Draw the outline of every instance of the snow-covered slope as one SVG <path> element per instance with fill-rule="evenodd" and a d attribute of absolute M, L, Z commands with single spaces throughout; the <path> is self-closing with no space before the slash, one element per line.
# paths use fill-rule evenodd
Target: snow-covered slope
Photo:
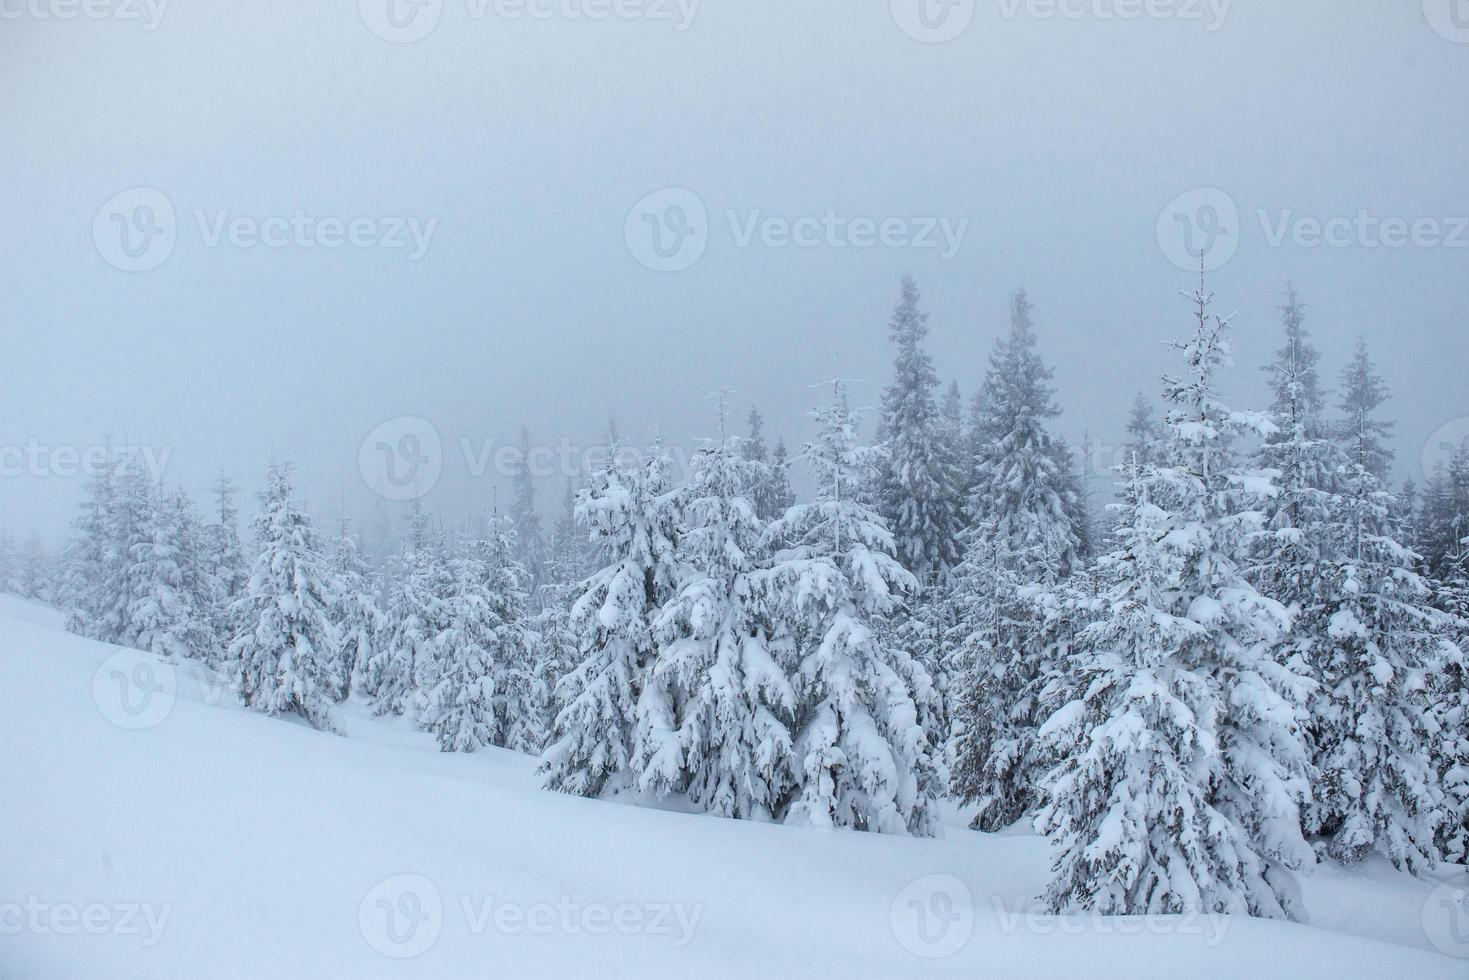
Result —
<path fill-rule="evenodd" d="M 942 840 L 796 830 L 567 797 L 538 790 L 531 759 L 503 751 L 445 756 L 427 736 L 347 707 L 342 738 L 240 709 L 198 667 L 167 668 L 139 654 L 69 636 L 49 610 L 0 596 L 0 739 L 6 761 L 0 799 L 0 977 L 533 977 L 614 976 L 746 977 L 1361 976 L 1466 977 L 1469 962 L 1436 953 L 1423 921 L 1433 887 L 1375 862 L 1354 870 L 1320 869 L 1302 884 L 1312 925 L 1236 919 L 1054 919 L 1025 913 L 1048 875 L 1046 843 L 1030 835 L 984 835 L 964 830 L 958 814 Z"/>

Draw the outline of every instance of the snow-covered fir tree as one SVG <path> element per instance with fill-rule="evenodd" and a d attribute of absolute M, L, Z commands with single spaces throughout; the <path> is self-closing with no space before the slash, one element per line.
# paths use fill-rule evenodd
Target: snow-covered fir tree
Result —
<path fill-rule="evenodd" d="M 1150 465 L 1153 460 L 1153 448 L 1160 437 L 1160 434 L 1152 403 L 1142 392 L 1138 392 L 1132 404 L 1126 429 L 1128 439 L 1124 445 L 1122 459 L 1126 461 L 1135 461 L 1140 466 Z"/>
<path fill-rule="evenodd" d="M 904 596 L 917 588 L 917 580 L 895 559 L 893 537 L 878 515 L 861 500 L 860 489 L 870 478 L 873 454 L 857 445 L 858 417 L 849 406 L 844 382 L 836 380 L 831 403 L 814 412 L 820 432 L 803 453 L 818 487 L 814 502 L 795 505 L 766 532 L 779 547 L 768 575 L 770 593 L 779 599 L 776 613 L 794 645 L 796 702 L 794 752 L 799 786 L 784 819 L 789 823 L 823 827 L 845 827 L 887 833 L 932 834 L 936 821 L 933 803 L 936 790 L 933 761 L 913 691 L 931 683 L 920 664 L 904 651 L 883 644 L 880 622 L 900 614 Z"/>
<path fill-rule="evenodd" d="M 531 591 L 534 600 L 537 587 L 545 580 L 548 547 L 536 503 L 535 480 L 531 465 L 533 449 L 527 427 L 521 426 L 519 452 L 511 475 L 513 492 L 509 513 L 515 532 L 516 550 L 515 557 L 531 576 Z"/>
<path fill-rule="evenodd" d="M 342 683 L 339 673 L 339 641 L 330 616 L 332 593 L 329 568 L 308 517 L 294 504 L 289 465 L 272 465 L 266 475 L 266 485 L 259 495 L 261 511 L 252 525 L 259 548 L 245 592 L 231 611 L 237 630 L 229 650 L 239 692 L 246 705 L 273 715 L 296 714 L 318 729 L 333 730 L 330 708 Z"/>
<path fill-rule="evenodd" d="M 927 313 L 920 310 L 918 289 L 911 276 L 902 278 L 901 298 L 889 321 L 889 337 L 896 346 L 894 376 L 883 395 L 881 429 L 887 444 L 886 462 L 878 482 L 880 511 L 894 535 L 897 557 L 924 585 L 940 583 L 959 559 L 958 536 L 962 527 L 962 462 L 956 456 L 957 448 L 947 436 L 935 399 L 938 382 L 930 357 L 922 347 L 928 332 Z"/>
<path fill-rule="evenodd" d="M 415 498 L 411 506 L 409 522 L 396 565 L 394 579 L 389 588 L 380 640 L 376 645 L 363 678 L 363 688 L 374 700 L 374 712 L 379 715 L 408 713 L 416 709 L 418 693 L 431 687 L 435 680 L 434 639 L 445 625 L 445 600 L 452 587 L 441 536 L 433 530 L 430 518 Z"/>
<path fill-rule="evenodd" d="M 349 520 L 344 514 L 339 521 L 338 532 L 332 543 L 329 557 L 332 589 L 330 616 L 339 637 L 338 670 L 342 683 L 337 695 L 339 701 L 346 699 L 355 687 L 362 687 L 361 679 L 368 670 L 379 641 L 382 624 L 382 615 L 375 593 L 376 580 L 359 548 L 357 535 L 353 533 Z"/>
<path fill-rule="evenodd" d="M 985 382 L 975 483 L 968 504 L 970 522 L 961 542 L 966 556 L 952 578 L 946 660 L 964 674 L 952 679 L 954 726 L 952 789 L 961 800 L 978 805 L 974 826 L 991 831 L 1007 826 L 1033 806 L 1038 760 L 1034 750 L 1041 691 L 1050 683 L 1058 665 L 1032 644 L 1046 617 L 1039 597 L 1081 567 L 1082 550 L 1076 523 L 1080 510 L 1069 453 L 1048 434 L 1044 421 L 1058 414 L 1049 370 L 1038 356 L 1028 300 L 1023 289 L 1012 298 L 1010 331 L 993 352 Z"/>
<path fill-rule="evenodd" d="M 51 556 L 39 535 L 33 529 L 18 558 L 19 567 L 17 575 L 18 595 L 46 603 L 56 602 L 56 591 L 55 570 Z"/>
<path fill-rule="evenodd" d="M 238 527 L 238 514 L 234 502 L 236 487 L 221 469 L 210 491 L 214 501 L 213 518 L 202 530 L 204 568 L 214 588 L 209 610 L 211 629 L 215 636 L 225 640 L 233 633 L 233 627 L 229 620 L 229 610 L 236 599 L 242 594 L 248 573 Z M 217 659 L 221 650 L 210 655 Z"/>
<path fill-rule="evenodd" d="M 141 524 L 141 540 L 131 548 L 131 578 L 136 585 L 128 612 L 127 632 L 136 647 L 160 655 L 164 659 L 210 657 L 215 640 L 209 617 L 209 602 L 214 591 L 203 568 L 198 520 L 191 501 L 181 490 L 172 494 L 150 493 Z"/>
<path fill-rule="evenodd" d="M 770 519 L 784 514 L 795 502 L 795 494 L 790 483 L 790 465 L 789 452 L 784 438 L 777 439 L 770 461 L 769 507 L 772 515 Z"/>
<path fill-rule="evenodd" d="M 1306 830 L 1327 837 L 1326 853 L 1350 863 L 1375 850 L 1401 868 L 1417 874 L 1435 865 L 1434 833 L 1441 816 L 1441 796 L 1429 746 L 1439 734 L 1431 710 L 1427 671 L 1439 664 L 1443 631 L 1439 614 L 1430 607 L 1431 590 L 1414 569 L 1417 556 L 1392 537 L 1391 497 L 1364 466 L 1354 461 L 1340 493 L 1332 496 L 1332 513 L 1323 531 L 1328 557 L 1312 613 L 1326 621 L 1322 642 L 1308 652 L 1308 662 L 1320 687 L 1311 714 L 1316 789 L 1306 813 Z"/>
<path fill-rule="evenodd" d="M 692 802 L 719 816 L 767 821 L 782 813 L 797 782 L 790 727 L 796 700 L 790 683 L 792 647 L 769 616 L 762 537 L 765 527 L 748 492 L 759 485 L 765 464 L 742 455 L 740 441 L 728 434 L 722 392 L 719 413 L 720 437 L 697 451 L 682 509 L 685 518 L 677 552 L 683 570 L 677 593 L 666 602 L 653 623 L 658 652 L 639 700 L 634 763 L 641 789 L 654 793 L 685 792 Z"/>
<path fill-rule="evenodd" d="M 577 517 L 588 529 L 596 550 L 609 564 L 589 576 L 570 613 L 570 626 L 578 638 L 578 664 L 559 681 L 556 699 L 561 706 L 540 769 L 548 788 L 593 797 L 608 789 L 620 789 L 633 779 L 633 727 L 636 710 L 656 649 L 652 619 L 677 589 L 678 494 L 670 486 L 670 461 L 659 448 L 646 458 L 619 445 L 613 432 L 605 465 L 592 474 L 578 501 Z"/>
<path fill-rule="evenodd" d="M 1392 462 L 1393 454 L 1387 443 L 1391 436 L 1393 423 L 1377 418 L 1376 411 L 1389 397 L 1386 385 L 1371 359 L 1365 339 L 1361 339 L 1356 346 L 1352 360 L 1342 372 L 1341 381 L 1342 413 L 1339 435 L 1351 459 L 1362 466 L 1383 486 L 1388 486 L 1388 471 Z"/>
<path fill-rule="evenodd" d="M 1297 916 L 1289 870 L 1312 861 L 1299 826 L 1309 764 L 1300 726 L 1310 682 L 1272 658 L 1272 649 L 1290 620 L 1283 607 L 1255 591 L 1241 574 L 1236 557 L 1261 518 L 1241 508 L 1242 492 L 1261 490 L 1264 477 L 1236 467 L 1228 448 L 1230 437 L 1249 430 L 1263 436 L 1273 431 L 1266 419 L 1227 408 L 1216 395 L 1217 372 L 1229 363 L 1225 320 L 1209 316 L 1210 297 L 1201 287 L 1194 295 L 1196 327 L 1193 337 L 1176 345 L 1187 368 L 1181 378 L 1165 380 L 1168 432 L 1161 465 L 1133 471 L 1117 551 L 1102 566 L 1108 590 L 1099 621 L 1085 632 L 1072 659 L 1078 695 L 1040 729 L 1060 757 L 1045 782 L 1037 825 L 1057 845 L 1056 875 L 1047 893 L 1052 909 L 1077 906 L 1115 913 L 1199 911 Z"/>

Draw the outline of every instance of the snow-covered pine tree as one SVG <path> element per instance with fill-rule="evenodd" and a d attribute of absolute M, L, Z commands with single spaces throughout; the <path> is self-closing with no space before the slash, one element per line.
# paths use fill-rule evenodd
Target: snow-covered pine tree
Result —
<path fill-rule="evenodd" d="M 634 764 L 642 790 L 658 794 L 682 790 L 696 804 L 719 816 L 769 821 L 782 812 L 797 781 L 790 726 L 796 702 L 789 678 L 792 668 L 790 643 L 775 633 L 766 606 L 762 521 L 748 493 L 765 473 L 764 462 L 745 458 L 739 440 L 727 434 L 723 391 L 719 401 L 720 437 L 698 450 L 682 509 L 685 516 L 678 556 L 684 569 L 678 591 L 661 609 L 653 625 L 659 649 L 638 703 Z"/>
<path fill-rule="evenodd" d="M 384 629 L 368 663 L 363 687 L 374 699 L 374 714 L 405 714 L 415 708 L 418 691 L 434 683 L 434 640 L 445 624 L 444 602 L 451 588 L 441 537 L 433 531 L 429 518 L 416 498 L 411 505 L 410 518 L 384 612 Z"/>
<path fill-rule="evenodd" d="M 1132 405 L 1126 429 L 1129 438 L 1123 448 L 1123 460 L 1136 460 L 1138 466 L 1147 466 L 1151 464 L 1153 455 L 1153 448 L 1160 437 L 1159 431 L 1152 404 L 1142 392 L 1138 392 Z"/>
<path fill-rule="evenodd" d="M 965 674 L 951 680 L 954 735 L 951 787 L 960 800 L 978 805 L 973 826 L 990 832 L 1008 826 L 1033 806 L 1040 758 L 1035 751 L 1042 691 L 1051 685 L 1060 666 L 1045 654 L 1060 648 L 1037 642 L 1046 621 L 1045 595 L 1081 567 L 1077 485 L 1065 447 L 1050 438 L 1044 420 L 1058 414 L 1049 370 L 1038 356 L 1028 300 L 1023 290 L 1012 297 L 1010 333 L 996 345 L 983 388 L 984 413 L 977 426 L 980 443 L 975 483 L 968 504 L 970 523 L 961 542 L 966 557 L 953 575 L 946 659 Z"/>
<path fill-rule="evenodd" d="M 489 521 L 485 540 L 477 546 L 483 553 L 484 587 L 496 622 L 490 636 L 490 653 L 496 681 L 495 705 L 498 731 L 494 744 L 527 754 L 539 754 L 547 743 L 550 730 L 545 710 L 549 695 L 538 659 L 534 633 L 529 627 L 531 573 L 518 561 L 513 522 L 504 517 Z"/>
<path fill-rule="evenodd" d="M 349 519 L 344 515 L 340 518 L 337 536 L 332 543 L 330 558 L 332 589 L 330 615 L 339 637 L 338 670 L 343 684 L 337 693 L 337 700 L 345 700 L 367 671 L 379 641 L 382 619 L 375 592 L 375 580 L 358 546 L 358 538 L 352 531 Z"/>
<path fill-rule="evenodd" d="M 261 510 L 253 525 L 259 551 L 243 596 L 235 602 L 231 615 L 238 629 L 229 648 L 239 692 L 247 705 L 272 715 L 297 714 L 317 729 L 334 730 L 329 711 L 342 682 L 338 674 L 339 641 L 329 615 L 331 596 L 330 574 L 309 519 L 293 502 L 289 464 L 271 466 L 266 475 L 266 485 L 259 495 Z"/>
<path fill-rule="evenodd" d="M 496 646 L 494 634 L 499 622 L 486 587 L 487 576 L 483 557 L 473 545 L 461 546 L 448 562 L 448 574 L 453 587 L 444 601 L 444 628 L 429 640 L 430 655 L 437 663 L 433 685 L 424 694 L 418 724 L 436 736 L 442 752 L 470 752 L 497 743 L 503 736 L 495 710 L 497 679 L 493 657 Z"/>
<path fill-rule="evenodd" d="M 214 500 L 214 519 L 202 529 L 204 570 L 214 588 L 209 607 L 210 631 L 222 641 L 227 641 L 234 631 L 229 619 L 229 609 L 242 593 L 248 574 L 238 527 L 238 514 L 234 504 L 235 486 L 221 469 L 211 489 Z M 211 662 L 219 660 L 220 651 L 210 651 Z"/>
<path fill-rule="evenodd" d="M 154 513 L 162 507 L 159 489 L 154 485 L 137 454 L 129 454 L 120 471 L 110 530 L 112 549 L 104 569 L 107 604 L 103 613 L 103 627 L 110 642 L 131 647 L 140 647 L 138 626 L 133 619 L 134 603 L 147 590 L 146 569 L 138 567 L 135 557 L 139 548 L 151 542 Z"/>
<path fill-rule="evenodd" d="M 517 461 L 511 475 L 514 492 L 508 514 L 514 526 L 516 546 L 515 557 L 531 576 L 530 587 L 532 599 L 538 601 L 537 590 L 545 579 L 548 547 L 536 504 L 535 481 L 531 466 L 532 446 L 527 426 L 522 426 L 520 434 L 520 449 Z"/>
<path fill-rule="evenodd" d="M 795 502 L 795 495 L 790 483 L 789 476 L 790 461 L 788 449 L 783 438 L 779 438 L 771 455 L 770 471 L 769 505 L 773 519 L 785 513 Z"/>
<path fill-rule="evenodd" d="M 78 512 L 72 523 L 72 532 L 63 560 L 64 571 L 60 599 L 66 609 L 66 627 L 68 631 L 95 639 L 102 639 L 101 613 L 104 606 L 103 571 L 111 546 L 109 529 L 116 487 L 113 455 L 109 445 L 101 462 L 89 476 Z"/>
<path fill-rule="evenodd" d="M 1312 721 L 1316 789 L 1306 813 L 1307 831 L 1327 836 L 1326 852 L 1339 860 L 1352 863 L 1373 850 L 1400 868 L 1416 874 L 1435 866 L 1435 829 L 1442 816 L 1442 797 L 1430 753 L 1431 741 L 1440 736 L 1431 709 L 1427 671 L 1439 665 L 1443 632 L 1442 616 L 1430 607 L 1431 589 L 1415 570 L 1417 555 L 1393 539 L 1392 498 L 1361 463 L 1352 463 L 1340 493 L 1333 496 L 1329 522 L 1323 530 L 1328 555 L 1313 612 L 1325 621 L 1324 635 L 1310 660 L 1321 689 L 1313 702 Z"/>
<path fill-rule="evenodd" d="M 0 531 L 0 593 L 22 595 L 20 551 L 14 539 L 7 533 Z"/>
<path fill-rule="evenodd" d="M 51 557 L 39 535 L 33 529 L 19 557 L 18 585 L 21 596 L 46 603 L 55 602 L 55 584 Z"/>
<path fill-rule="evenodd" d="M 889 321 L 889 336 L 896 346 L 893 378 L 883 394 L 881 429 L 887 444 L 886 463 L 878 481 L 879 509 L 893 535 L 898 559 L 925 586 L 941 583 L 960 558 L 958 536 L 962 526 L 962 462 L 954 455 L 957 448 L 947 439 L 934 397 L 939 382 L 922 343 L 928 332 L 927 313 L 920 310 L 916 283 L 906 275 L 901 282 L 901 298 Z"/>
<path fill-rule="evenodd" d="M 1359 339 L 1352 360 L 1342 372 L 1342 417 L 1339 434 L 1349 456 L 1368 471 L 1381 485 L 1386 486 L 1393 455 L 1387 444 L 1393 427 L 1392 423 L 1375 417 L 1376 410 L 1389 399 L 1389 394 L 1384 381 L 1372 362 L 1365 339 Z"/>
<path fill-rule="evenodd" d="M 1299 805 L 1307 793 L 1307 753 L 1298 727 L 1309 682 L 1271 658 L 1272 646 L 1289 621 L 1285 609 L 1253 590 L 1239 571 L 1236 556 L 1260 516 L 1240 509 L 1241 492 L 1262 490 L 1263 476 L 1236 468 L 1227 447 L 1232 434 L 1272 432 L 1264 418 L 1227 409 L 1215 394 L 1216 373 L 1229 362 L 1225 320 L 1208 315 L 1211 298 L 1201 286 L 1193 297 L 1197 324 L 1193 337 L 1177 345 L 1187 368 L 1181 379 L 1164 379 L 1170 409 L 1162 465 L 1133 471 L 1117 552 L 1102 566 L 1109 590 L 1100 621 L 1086 631 L 1074 657 L 1079 696 L 1050 718 L 1040 730 L 1061 757 L 1045 781 L 1038 825 L 1058 847 L 1056 871 L 1047 899 L 1055 910 L 1075 905 L 1115 913 L 1197 911 L 1296 916 L 1288 870 L 1312 860 L 1301 833 Z"/>
<path fill-rule="evenodd" d="M 917 581 L 894 557 L 893 537 L 877 514 L 852 493 L 868 482 L 873 454 L 857 445 L 858 418 L 848 404 L 845 383 L 836 379 L 831 403 L 814 412 L 820 432 L 803 453 L 818 487 L 814 502 L 796 505 L 766 530 L 769 541 L 781 545 L 767 574 L 768 594 L 779 599 L 775 612 L 794 645 L 796 710 L 794 752 L 800 786 L 783 819 L 788 823 L 921 835 L 933 833 L 935 778 L 929 744 L 919 719 L 913 691 L 931 683 L 920 664 L 904 651 L 883 645 L 880 622 L 900 614 L 904 595 L 917 589 Z"/>
<path fill-rule="evenodd" d="M 155 653 L 165 659 L 210 657 L 215 639 L 210 628 L 207 603 L 212 590 L 202 574 L 198 521 L 188 496 L 181 490 L 169 496 L 157 491 L 149 495 L 149 506 L 142 519 L 141 540 L 131 550 L 132 565 L 130 576 L 137 586 L 128 611 L 128 632 L 137 648 Z"/>
<path fill-rule="evenodd" d="M 636 709 L 655 650 L 651 620 L 677 587 L 678 493 L 670 488 L 669 459 L 658 449 L 645 459 L 619 445 L 612 433 L 606 464 L 591 475 L 588 485 L 579 495 L 577 517 L 587 528 L 598 553 L 610 563 L 588 577 L 571 611 L 571 627 L 578 637 L 578 665 L 560 680 L 556 695 L 560 708 L 540 769 L 548 788 L 589 797 L 621 788 L 632 778 L 633 726 Z"/>

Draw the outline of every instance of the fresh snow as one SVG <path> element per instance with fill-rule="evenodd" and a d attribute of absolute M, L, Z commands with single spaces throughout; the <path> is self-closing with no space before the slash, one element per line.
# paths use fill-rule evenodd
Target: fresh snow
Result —
<path fill-rule="evenodd" d="M 1464 867 L 1443 865 L 1426 881 L 1400 873 L 1375 854 L 1350 868 L 1322 864 L 1300 880 L 1308 924 L 1239 917 L 1053 918 L 1032 913 L 1050 875 L 1048 845 L 1021 824 L 994 836 L 964 829 L 969 815 L 946 807 L 938 839 L 782 827 L 679 812 L 677 799 L 658 809 L 592 800 L 540 790 L 533 758 L 501 749 L 448 754 L 403 718 L 373 718 L 368 706 L 349 702 L 334 709 L 343 738 L 242 708 L 202 664 L 161 660 L 64 633 L 59 613 L 0 595 L 0 736 L 9 753 L 0 812 L 0 976 L 9 978 L 390 977 L 1195 977 L 1286 976 L 1464 978 L 1469 962 L 1434 952 L 1436 881 L 1464 881 Z M 148 679 L 163 692 L 122 708 L 120 678 Z"/>

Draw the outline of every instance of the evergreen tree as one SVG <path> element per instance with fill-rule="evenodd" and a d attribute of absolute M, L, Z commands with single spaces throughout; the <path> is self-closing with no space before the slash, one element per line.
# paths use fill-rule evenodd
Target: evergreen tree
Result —
<path fill-rule="evenodd" d="M 38 534 L 33 530 L 19 558 L 18 585 L 18 593 L 24 597 L 47 603 L 56 601 L 51 558 Z"/>
<path fill-rule="evenodd" d="M 358 547 L 357 536 L 353 534 L 348 518 L 343 514 L 330 556 L 332 590 L 330 616 L 339 636 L 338 671 L 342 684 L 337 694 L 338 700 L 344 700 L 351 694 L 353 687 L 362 685 L 361 679 L 368 670 L 380 638 L 382 614 L 374 594 L 373 577 Z"/>
<path fill-rule="evenodd" d="M 116 489 L 115 462 L 109 445 L 101 463 L 87 481 L 84 499 L 72 524 L 72 538 L 68 544 L 64 561 L 65 569 L 61 598 L 67 609 L 66 627 L 70 632 L 96 639 L 102 639 L 102 611 L 106 603 L 104 592 L 104 565 L 109 559 L 111 544 L 109 529 Z"/>
<path fill-rule="evenodd" d="M 1361 466 L 1382 485 L 1387 485 L 1392 453 L 1386 444 L 1391 435 L 1392 423 L 1375 418 L 1375 411 L 1390 398 L 1386 386 L 1371 360 L 1365 339 L 1358 341 L 1352 361 L 1342 372 L 1342 409 L 1344 416 L 1340 425 L 1340 436 L 1352 461 Z"/>
<path fill-rule="evenodd" d="M 520 455 L 512 475 L 514 494 L 509 513 L 515 529 L 516 558 L 531 576 L 532 595 L 544 580 L 547 557 L 547 545 L 536 505 L 534 477 L 530 468 L 531 444 L 527 427 L 522 426 L 520 437 Z"/>
<path fill-rule="evenodd" d="M 1300 833 L 1300 803 L 1306 795 L 1307 753 L 1298 727 L 1309 682 L 1271 658 L 1271 647 L 1289 622 L 1282 606 L 1261 596 L 1243 578 L 1235 558 L 1260 515 L 1241 509 L 1241 487 L 1260 485 L 1262 476 L 1235 467 L 1227 447 L 1231 437 L 1244 431 L 1270 434 L 1266 420 L 1224 407 L 1215 392 L 1217 370 L 1229 363 L 1225 320 L 1208 316 L 1211 297 L 1200 288 L 1193 296 L 1197 319 L 1194 337 L 1177 345 L 1187 367 L 1184 377 L 1165 380 L 1169 433 L 1162 466 L 1133 470 L 1117 551 L 1102 565 L 1107 592 L 1099 620 L 1085 631 L 1072 659 L 1077 696 L 1048 720 L 1040 732 L 1060 758 L 1045 781 L 1037 825 L 1057 846 L 1056 874 L 1046 896 L 1053 910 L 1075 905 L 1110 913 L 1199 911 L 1294 916 L 1288 870 L 1310 861 L 1310 852 Z"/>
<path fill-rule="evenodd" d="M 329 709 L 341 684 L 338 661 L 339 641 L 330 618 L 331 587 L 328 570 L 310 520 L 293 503 L 289 465 L 272 465 L 266 475 L 266 488 L 260 493 L 261 511 L 253 526 L 260 551 L 243 595 L 231 611 L 238 628 L 229 649 L 240 694 L 247 705 L 272 715 L 296 714 L 318 729 L 333 730 Z"/>
<path fill-rule="evenodd" d="M 141 519 L 141 541 L 132 547 L 130 578 L 137 585 L 128 612 L 128 632 L 137 648 L 155 653 L 166 659 L 208 657 L 212 652 L 214 637 L 210 629 L 207 602 L 212 591 L 202 576 L 198 523 L 190 499 L 181 491 L 168 497 L 156 492 L 149 495 L 147 508 Z"/>
<path fill-rule="evenodd" d="M 773 518 L 784 514 L 795 502 L 795 496 L 789 480 L 789 468 L 790 464 L 787 447 L 784 439 L 778 439 L 772 454 L 770 465 L 770 484 L 768 505 Z"/>
<path fill-rule="evenodd" d="M 1306 815 L 1307 831 L 1328 836 L 1326 852 L 1350 864 L 1374 849 L 1403 869 L 1416 874 L 1435 866 L 1434 833 L 1441 816 L 1441 796 L 1428 748 L 1436 734 L 1425 671 L 1438 661 L 1442 623 L 1429 605 L 1430 589 L 1414 570 L 1416 555 L 1392 538 L 1391 497 L 1364 466 L 1353 462 L 1342 493 L 1333 497 L 1333 512 L 1325 532 L 1329 550 L 1314 616 L 1325 621 L 1323 642 L 1307 652 L 1321 686 L 1311 714 L 1318 787 Z"/>
<path fill-rule="evenodd" d="M 762 545 L 763 524 L 746 489 L 759 486 L 764 461 L 745 457 L 740 441 L 725 432 L 724 403 L 721 395 L 719 418 L 721 436 L 698 451 L 684 505 L 685 525 L 680 535 L 679 558 L 684 569 L 678 591 L 666 602 L 653 623 L 659 651 L 639 701 L 634 764 L 642 790 L 657 793 L 686 792 L 691 801 L 720 816 L 768 821 L 782 811 L 796 782 L 789 725 L 796 703 L 789 679 L 791 649 L 785 638 L 776 634 L 767 612 Z"/>
<path fill-rule="evenodd" d="M 1135 460 L 1137 465 L 1145 467 L 1152 464 L 1154 447 L 1161 436 L 1151 403 L 1142 392 L 1138 392 L 1132 405 L 1126 430 L 1129 438 L 1123 449 L 1123 459 L 1127 464 Z"/>
<path fill-rule="evenodd" d="M 229 609 L 242 593 L 248 576 L 238 528 L 238 514 L 234 505 L 235 486 L 221 470 L 211 490 L 215 500 L 214 520 L 201 530 L 205 573 L 215 589 L 208 606 L 211 632 L 217 637 L 226 639 L 232 635 L 233 626 L 229 621 Z M 218 654 L 211 651 L 210 660 L 217 659 Z"/>
<path fill-rule="evenodd" d="M 677 587 L 677 493 L 669 488 L 669 459 L 658 450 L 644 460 L 620 448 L 613 433 L 605 466 L 594 473 L 579 497 L 577 515 L 609 564 L 589 577 L 571 611 L 571 628 L 578 635 L 579 664 L 561 679 L 556 695 L 561 707 L 540 770 L 548 788 L 590 797 L 621 788 L 632 776 L 633 718 L 656 649 L 651 620 Z"/>
<path fill-rule="evenodd" d="M 900 298 L 889 323 L 890 338 L 896 346 L 893 380 L 883 394 L 882 428 L 887 444 L 887 459 L 878 486 L 880 510 L 893 534 L 898 560 L 925 584 L 940 583 L 959 559 L 963 475 L 955 447 L 946 436 L 934 397 L 938 382 L 932 363 L 922 345 L 928 332 L 927 313 L 920 311 L 918 290 L 911 277 L 903 277 Z"/>
<path fill-rule="evenodd" d="M 440 543 L 418 501 L 412 502 L 409 523 L 395 571 L 395 578 L 389 589 L 381 641 L 373 651 L 364 679 L 364 691 L 374 697 L 374 714 L 403 714 L 415 706 L 415 696 L 421 682 L 433 680 L 422 675 L 434 665 L 432 645 L 444 622 L 444 601 L 448 588 L 446 563 L 439 560 Z"/>
<path fill-rule="evenodd" d="M 1022 290 L 1012 298 L 1010 334 L 995 347 L 984 386 L 977 477 L 968 505 L 970 523 L 961 541 L 966 557 L 954 574 L 946 659 L 963 672 L 952 707 L 955 731 L 951 785 L 957 797 L 978 807 L 973 826 L 991 832 L 1009 825 L 1034 806 L 1040 763 L 1035 740 L 1044 693 L 1061 667 L 1054 659 L 1059 644 L 1035 644 L 1047 625 L 1044 595 L 1081 567 L 1082 545 L 1078 532 L 1082 507 L 1077 479 L 1064 443 L 1052 441 L 1044 422 L 1059 413 L 1049 381 L 1051 373 L 1038 356 L 1028 300 Z"/>
<path fill-rule="evenodd" d="M 893 536 L 859 495 L 870 475 L 873 454 L 857 447 L 857 417 L 848 404 L 844 382 L 834 381 L 833 402 L 814 413 L 820 432 L 804 453 L 818 486 L 815 502 L 795 505 L 766 531 L 770 541 L 781 545 L 768 576 L 769 593 L 780 601 L 776 612 L 794 646 L 796 699 L 794 752 L 800 783 L 785 822 L 822 827 L 836 826 L 888 833 L 931 834 L 935 826 L 933 762 L 914 699 L 914 690 L 931 683 L 918 663 L 904 651 L 884 645 L 880 623 L 901 613 L 903 597 L 918 584 L 894 557 Z"/>

